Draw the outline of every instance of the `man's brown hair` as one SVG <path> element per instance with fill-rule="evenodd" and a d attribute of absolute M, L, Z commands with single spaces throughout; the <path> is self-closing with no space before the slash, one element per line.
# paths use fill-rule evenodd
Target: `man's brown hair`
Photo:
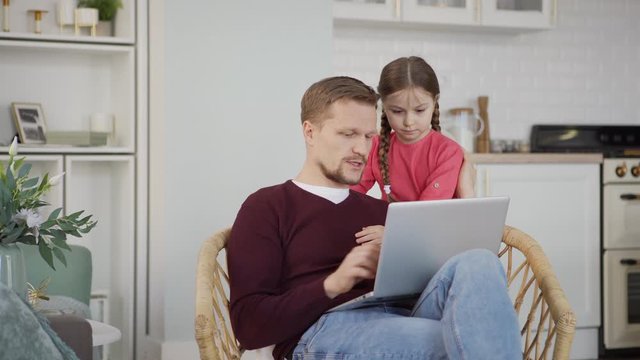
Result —
<path fill-rule="evenodd" d="M 331 105 L 340 100 L 351 100 L 377 106 L 378 96 L 374 89 L 357 79 L 345 76 L 338 76 L 326 78 L 317 82 L 310 86 L 304 94 L 301 101 L 301 122 L 308 121 L 315 123 L 323 116 Z"/>

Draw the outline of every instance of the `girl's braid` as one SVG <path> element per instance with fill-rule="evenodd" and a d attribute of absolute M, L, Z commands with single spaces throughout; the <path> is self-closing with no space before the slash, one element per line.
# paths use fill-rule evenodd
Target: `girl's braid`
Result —
<path fill-rule="evenodd" d="M 439 118 L 440 113 L 439 108 L 439 103 L 436 99 L 435 104 L 435 106 L 431 121 L 431 125 L 432 129 L 438 132 L 442 131 L 441 130 Z"/>
<path fill-rule="evenodd" d="M 384 186 L 383 187 L 385 188 L 390 185 L 390 178 L 389 171 L 388 156 L 390 145 L 390 138 L 391 128 L 386 114 L 383 109 L 381 119 L 381 126 L 379 140 L 379 147 L 378 151 L 379 161 L 379 165 L 381 173 Z M 391 197 L 390 193 L 386 193 L 389 202 L 396 201 Z"/>

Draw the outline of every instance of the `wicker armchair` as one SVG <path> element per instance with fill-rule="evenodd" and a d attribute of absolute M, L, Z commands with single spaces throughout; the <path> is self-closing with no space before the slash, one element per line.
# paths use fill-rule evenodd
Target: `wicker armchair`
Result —
<path fill-rule="evenodd" d="M 552 351 L 552 360 L 568 360 L 575 329 L 575 316 L 543 251 L 536 241 L 521 231 L 506 225 L 503 235 L 503 247 L 499 254 L 505 263 L 510 293 L 514 301 L 514 306 L 521 319 L 523 343 L 523 359 L 548 359 Z M 239 359 L 243 352 L 230 327 L 228 309 L 228 275 L 217 259 L 219 253 L 225 246 L 231 230 L 226 229 L 215 234 L 204 242 L 199 253 L 197 268 L 196 295 L 195 335 L 202 360 Z"/>

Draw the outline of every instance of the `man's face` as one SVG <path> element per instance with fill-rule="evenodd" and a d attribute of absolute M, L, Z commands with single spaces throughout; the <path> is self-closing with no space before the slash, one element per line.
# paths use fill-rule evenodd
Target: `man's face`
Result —
<path fill-rule="evenodd" d="M 309 155 L 312 161 L 318 168 L 319 182 L 326 186 L 343 188 L 359 183 L 372 143 L 372 138 L 377 134 L 376 123 L 376 111 L 374 106 L 364 103 L 351 100 L 341 100 L 332 104 L 326 113 L 324 121 L 320 118 L 316 125 L 308 123 L 309 129 L 305 128 L 305 136 L 307 140 Z"/>

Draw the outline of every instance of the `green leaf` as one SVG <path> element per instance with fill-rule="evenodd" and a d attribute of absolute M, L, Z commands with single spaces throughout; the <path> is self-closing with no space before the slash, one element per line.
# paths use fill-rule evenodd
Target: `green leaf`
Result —
<path fill-rule="evenodd" d="M 56 258 L 57 258 L 66 268 L 67 264 L 64 254 L 59 248 L 55 247 L 54 247 L 52 251 Z"/>
<path fill-rule="evenodd" d="M 61 239 L 66 240 L 66 234 L 64 231 L 57 229 L 51 229 L 50 231 L 51 233 L 54 237 L 54 239 Z"/>
<path fill-rule="evenodd" d="M 70 251 L 72 250 L 64 239 L 56 238 L 54 238 L 53 241 L 54 245 L 55 245 L 60 248 Z"/>
<path fill-rule="evenodd" d="M 58 224 L 61 229 L 66 233 L 68 233 L 75 230 L 75 226 L 65 221 L 59 221 Z"/>
<path fill-rule="evenodd" d="M 38 190 L 43 191 L 48 184 L 49 180 L 49 174 L 47 173 L 46 172 L 43 176 L 42 180 L 38 188 Z"/>
<path fill-rule="evenodd" d="M 10 189 L 14 189 L 16 188 L 16 184 L 15 179 L 12 172 L 8 170 L 7 175 L 7 187 Z"/>
<path fill-rule="evenodd" d="M 97 224 L 97 222 L 93 222 L 82 228 L 77 229 L 81 232 L 81 233 L 86 234 L 90 232 Z"/>
<path fill-rule="evenodd" d="M 79 238 L 83 236 L 77 231 L 79 230 L 72 230 L 74 231 L 69 231 L 66 233 L 75 237 L 78 237 Z"/>
<path fill-rule="evenodd" d="M 54 267 L 52 251 L 46 244 L 45 241 L 41 240 L 38 245 L 39 249 L 39 252 L 42 257 L 53 270 L 55 270 L 55 265 Z"/>
<path fill-rule="evenodd" d="M 57 219 L 62 210 L 62 207 L 55 209 L 49 216 L 47 221 Z"/>
<path fill-rule="evenodd" d="M 93 215 L 89 215 L 85 217 L 79 220 L 78 220 L 76 224 L 79 226 L 82 226 L 88 223 L 92 216 Z"/>
<path fill-rule="evenodd" d="M 23 187 L 26 188 L 32 188 L 36 186 L 38 182 L 38 178 L 31 178 L 29 179 L 23 183 Z"/>
<path fill-rule="evenodd" d="M 26 229 L 26 225 L 15 225 L 15 227 L 9 229 L 12 229 L 6 234 L 5 239 L 6 242 L 15 242 L 23 233 Z"/>
<path fill-rule="evenodd" d="M 32 167 L 32 165 L 30 164 L 25 164 L 24 166 L 20 167 L 20 169 L 18 173 L 18 178 L 21 178 L 27 176 L 30 171 Z M 37 183 L 37 179 L 36 177 L 36 181 Z"/>
<path fill-rule="evenodd" d="M 79 217 L 79 215 L 81 215 L 84 211 L 85 210 L 81 210 L 76 212 L 75 212 L 71 214 L 66 217 L 68 219 L 75 219 Z"/>
<path fill-rule="evenodd" d="M 20 238 L 20 242 L 30 245 L 36 245 L 36 240 L 35 236 L 31 235 L 25 235 L 21 237 Z"/>
<path fill-rule="evenodd" d="M 25 159 L 25 157 L 24 157 L 17 159 L 14 161 L 15 167 L 14 167 L 16 170 L 21 168 L 23 166 Z"/>

